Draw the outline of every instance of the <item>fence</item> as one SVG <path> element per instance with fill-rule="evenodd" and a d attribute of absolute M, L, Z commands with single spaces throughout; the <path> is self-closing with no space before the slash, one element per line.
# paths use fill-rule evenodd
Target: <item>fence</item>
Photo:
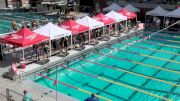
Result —
<path fill-rule="evenodd" d="M 23 99 L 23 97 L 24 95 L 13 90 L 7 88 L 6 91 L 6 100 L 9 101 L 22 101 Z M 34 101 L 36 100 L 31 100 Z"/>
<path fill-rule="evenodd" d="M 0 94 L 0 101 L 7 101 L 7 96 L 2 94 Z"/>

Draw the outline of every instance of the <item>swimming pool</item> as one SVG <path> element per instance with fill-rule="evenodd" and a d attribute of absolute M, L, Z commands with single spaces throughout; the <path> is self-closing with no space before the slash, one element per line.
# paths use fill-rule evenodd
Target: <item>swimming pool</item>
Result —
<path fill-rule="evenodd" d="M 52 89 L 56 89 L 56 84 L 58 84 L 58 91 L 78 99 L 82 101 L 86 98 L 90 96 L 91 93 L 95 93 L 99 97 L 100 101 L 147 101 L 159 101 L 164 100 L 171 101 L 178 101 L 180 98 L 180 47 L 180 36 L 172 34 L 164 33 L 159 33 L 152 37 L 148 40 L 136 43 L 134 45 L 124 48 L 120 48 L 128 43 L 138 40 L 142 37 L 148 35 L 148 33 L 141 36 L 133 36 L 132 38 L 119 42 L 113 44 L 95 51 L 90 52 L 87 54 L 74 60 L 69 61 L 66 63 L 60 65 L 56 68 L 52 68 L 49 72 L 46 72 L 39 74 L 33 78 L 35 82 L 44 86 L 48 87 Z M 56 71 L 58 71 L 58 82 L 59 83 L 55 82 L 56 78 Z"/>
<path fill-rule="evenodd" d="M 55 16 L 47 16 L 40 13 L 32 13 L 28 12 L 30 13 L 19 11 L 20 12 L 16 11 L 7 11 L 3 10 L 5 11 L 0 11 L 0 34 L 9 33 L 7 32 L 11 31 L 11 23 L 12 21 L 16 21 L 18 24 L 22 21 L 26 22 L 25 23 L 26 25 L 28 21 L 33 21 L 31 20 L 39 19 L 40 22 L 44 22 L 42 21 L 46 19 L 51 19 L 49 20 L 54 22 L 57 21 L 57 17 Z"/>

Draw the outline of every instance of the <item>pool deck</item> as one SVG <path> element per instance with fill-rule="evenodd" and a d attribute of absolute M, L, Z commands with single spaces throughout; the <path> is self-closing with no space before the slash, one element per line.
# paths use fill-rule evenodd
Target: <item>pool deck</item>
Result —
<path fill-rule="evenodd" d="M 6 88 L 8 88 L 12 90 L 17 92 L 18 93 L 22 94 L 23 90 L 26 90 L 33 94 L 33 99 L 37 100 L 38 101 L 55 101 L 56 97 L 56 91 L 53 90 L 46 87 L 44 87 L 38 84 L 34 83 L 33 82 L 28 80 L 24 80 L 20 81 L 21 80 L 14 81 L 2 78 L 2 75 L 0 78 L 1 83 L 0 84 L 0 101 L 6 101 L 6 98 L 3 96 L 6 96 Z M 25 76 L 27 74 L 35 73 L 34 72 L 47 67 L 50 64 L 56 64 L 60 62 L 58 61 L 62 61 L 68 58 L 70 58 L 76 55 L 76 54 L 80 54 L 82 52 L 74 50 L 70 50 L 69 52 L 68 50 L 69 55 L 65 57 L 55 56 L 53 56 L 49 58 L 50 60 L 47 64 L 43 65 L 41 65 L 37 63 L 33 63 L 27 66 L 25 70 L 22 70 L 25 72 Z M 12 62 L 11 61 L 12 60 L 10 56 L 9 55 L 5 62 L 0 62 L 0 75 L 1 75 L 9 69 Z M 73 98 L 70 97 L 64 94 L 60 93 L 58 93 L 58 101 L 78 101 L 77 99 Z M 106 44 L 114 40 L 116 40 L 120 38 L 121 37 L 127 35 L 124 33 L 122 33 L 121 36 L 117 37 L 110 37 L 112 38 L 108 41 L 99 41 L 99 43 L 97 46 L 97 47 L 101 45 Z M 85 49 L 83 51 L 89 50 L 95 47 L 91 45 L 85 45 Z M 17 96 L 12 98 L 15 98 L 15 101 L 22 101 L 18 99 L 22 99 L 22 96 Z M 130 34 L 136 32 L 135 30 L 131 30 L 128 34 Z M 9 61 L 7 61 L 8 59 Z"/>

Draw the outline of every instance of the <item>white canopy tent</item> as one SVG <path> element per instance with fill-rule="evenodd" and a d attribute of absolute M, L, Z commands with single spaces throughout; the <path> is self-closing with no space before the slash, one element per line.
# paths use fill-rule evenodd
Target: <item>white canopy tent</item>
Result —
<path fill-rule="evenodd" d="M 90 41 L 90 31 L 93 29 L 99 28 L 104 26 L 104 23 L 97 21 L 95 19 L 88 17 L 90 16 L 86 16 L 80 19 L 77 19 L 76 22 L 82 25 L 86 26 L 90 28 L 89 35 L 89 43 Z"/>
<path fill-rule="evenodd" d="M 111 4 L 110 6 L 103 8 L 103 11 L 112 11 L 112 10 L 116 11 L 122 8 L 123 7 L 121 7 L 115 3 Z"/>
<path fill-rule="evenodd" d="M 180 18 L 180 8 L 178 8 L 170 12 L 165 15 L 167 17 Z"/>
<path fill-rule="evenodd" d="M 34 31 L 34 32 L 39 33 L 43 34 L 41 35 L 49 36 L 50 37 L 50 41 L 51 40 L 64 37 L 72 35 L 71 31 L 69 31 L 65 29 L 63 29 L 57 26 L 52 23 L 49 23 L 35 30 Z"/>
<path fill-rule="evenodd" d="M 112 11 L 106 14 L 105 15 L 113 19 L 117 22 L 119 22 L 127 20 L 127 17 L 118 13 L 114 11 Z"/>
<path fill-rule="evenodd" d="M 49 23 L 35 30 L 34 31 L 34 32 L 39 33 L 43 34 L 41 35 L 49 36 L 50 37 L 49 41 L 50 53 L 50 57 L 51 55 L 51 40 L 60 38 L 68 36 L 71 36 L 71 46 L 72 44 L 72 32 L 61 28 L 57 26 L 52 23 Z"/>
<path fill-rule="evenodd" d="M 105 25 L 101 22 L 95 20 L 95 19 L 88 17 L 90 16 L 86 16 L 80 19 L 76 20 L 76 22 L 82 25 L 89 27 L 91 29 L 95 29 L 101 27 L 102 27 Z"/>
<path fill-rule="evenodd" d="M 137 8 L 130 4 L 127 4 L 124 8 L 128 10 L 128 11 L 135 12 L 135 13 L 140 12 L 140 9 Z"/>
<path fill-rule="evenodd" d="M 160 6 L 157 6 L 157 7 L 150 11 L 146 12 L 146 15 L 157 16 L 164 16 L 171 11 L 166 10 Z"/>
<path fill-rule="evenodd" d="M 166 10 L 160 6 L 157 6 L 157 7 L 150 11 L 146 12 L 145 21 L 146 23 L 146 17 L 147 15 L 154 16 L 163 16 L 164 18 L 163 24 L 164 26 L 165 17 L 167 14 L 168 13 L 171 11 Z"/>
<path fill-rule="evenodd" d="M 126 28 L 127 26 L 127 17 L 118 13 L 114 11 L 112 11 L 108 13 L 105 15 L 115 20 L 116 21 L 115 25 L 115 29 L 117 33 L 117 23 L 122 21 L 126 21 Z"/>

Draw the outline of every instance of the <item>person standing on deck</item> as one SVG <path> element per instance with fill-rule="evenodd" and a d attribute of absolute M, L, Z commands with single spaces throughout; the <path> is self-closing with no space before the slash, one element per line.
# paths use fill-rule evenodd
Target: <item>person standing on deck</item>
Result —
<path fill-rule="evenodd" d="M 15 47 L 12 51 L 12 57 L 13 63 L 14 63 L 18 62 L 15 60 L 17 59 L 16 56 L 16 51 Z"/>
<path fill-rule="evenodd" d="M 3 55 L 3 51 L 2 44 L 0 44 L 0 61 L 3 61 L 4 60 Z"/>
<path fill-rule="evenodd" d="M 156 25 L 158 31 L 160 29 L 160 25 L 161 21 L 159 18 L 156 20 Z"/>
<path fill-rule="evenodd" d="M 153 17 L 153 19 L 151 27 L 154 28 L 156 27 L 156 23 L 157 17 Z"/>
<path fill-rule="evenodd" d="M 165 27 L 168 27 L 169 25 L 169 19 L 166 19 L 165 23 Z"/>
<path fill-rule="evenodd" d="M 67 54 L 68 46 L 68 37 L 65 37 L 64 42 L 65 53 Z"/>
<path fill-rule="evenodd" d="M 24 89 L 23 94 L 24 92 L 23 101 L 32 101 L 32 95 L 25 90 Z"/>

